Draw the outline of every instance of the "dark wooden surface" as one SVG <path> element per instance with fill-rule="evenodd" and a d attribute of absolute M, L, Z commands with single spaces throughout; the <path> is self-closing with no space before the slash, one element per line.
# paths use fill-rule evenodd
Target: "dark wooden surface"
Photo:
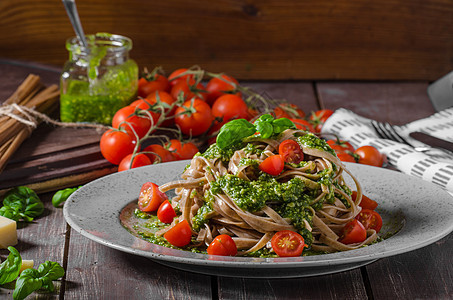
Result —
<path fill-rule="evenodd" d="M 57 292 L 50 294 L 35 294 L 29 298 L 50 299 L 243 299 L 421 299 L 453 299 L 453 260 L 451 255 L 453 248 L 453 233 L 433 244 L 415 251 L 379 260 L 367 266 L 341 273 L 307 278 L 281 279 L 256 279 L 217 277 L 176 270 L 147 259 L 118 251 L 98 244 L 78 234 L 65 223 L 61 209 L 54 208 L 50 201 L 52 193 L 41 193 L 41 197 L 46 207 L 45 214 L 34 222 L 18 229 L 19 243 L 17 247 L 24 259 L 33 259 L 37 265 L 47 260 L 59 261 L 66 269 L 66 276 L 57 283 Z M 364 116 L 397 123 L 403 123 L 433 114 L 433 109 L 426 95 L 427 83 L 389 82 L 382 83 L 342 82 L 305 82 L 251 82 L 243 83 L 277 98 L 286 98 L 290 101 L 298 104 L 308 111 L 322 107 L 332 108 L 347 107 Z M 30 137 L 31 145 L 28 140 L 19 151 L 30 153 L 46 148 L 46 144 L 58 144 L 59 139 L 69 134 L 77 141 L 85 139 L 92 145 L 97 139 L 97 133 L 53 128 L 44 125 Z M 44 69 L 40 67 L 11 65 L 4 62 L 0 64 L 0 74 L 4 80 L 0 81 L 0 95 L 3 99 L 12 92 L 28 73 L 40 74 L 49 83 L 56 83 L 58 70 Z M 0 298 L 11 299 L 12 290 L 0 287 Z M 1 249 L 0 254 L 3 258 L 7 255 L 7 251 Z M 67 150 L 56 148 L 55 153 Z M 73 139 L 66 139 L 65 144 Z"/>
<path fill-rule="evenodd" d="M 77 0 L 81 20 L 86 33 L 107 32 L 129 36 L 135 43 L 131 53 L 141 67 L 159 65 L 169 72 L 177 68 L 197 65 L 214 72 L 225 72 L 241 79 L 298 79 L 435 80 L 453 69 L 453 2 L 449 0 L 427 0 L 423 1 L 389 0 L 370 1 L 354 0 L 321 1 L 313 0 L 253 0 L 191 1 L 175 0 L 157 1 L 135 0 Z M 61 67 L 68 56 L 64 43 L 74 33 L 61 1 L 49 0 L 1 0 L 0 5 L 0 57 L 4 57 L 52 64 Z"/>

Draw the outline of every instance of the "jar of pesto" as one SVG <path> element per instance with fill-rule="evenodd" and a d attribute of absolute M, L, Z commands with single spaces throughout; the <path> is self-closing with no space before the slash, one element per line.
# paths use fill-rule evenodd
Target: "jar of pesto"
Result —
<path fill-rule="evenodd" d="M 129 58 L 129 52 L 132 47 L 132 41 L 128 38 L 123 36 L 104 33 L 98 33 L 94 35 L 87 35 L 87 49 L 82 46 L 76 37 L 68 39 L 65 46 L 69 52 L 69 60 L 65 63 L 60 80 L 60 119 L 64 122 L 86 122 L 110 125 L 116 111 L 132 102 L 136 96 L 138 80 L 138 67 L 134 60 Z"/>

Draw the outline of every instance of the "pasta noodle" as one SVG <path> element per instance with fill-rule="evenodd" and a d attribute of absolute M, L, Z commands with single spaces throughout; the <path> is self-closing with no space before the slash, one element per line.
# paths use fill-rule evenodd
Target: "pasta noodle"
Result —
<path fill-rule="evenodd" d="M 377 237 L 375 230 L 367 230 L 367 237 L 365 241 L 357 244 L 344 244 L 339 241 L 344 225 L 356 217 L 360 210 L 359 206 L 362 193 L 360 184 L 337 157 L 321 147 L 316 147 L 307 143 L 301 143 L 301 139 L 317 137 L 304 131 L 287 129 L 275 139 L 265 139 L 258 137 L 247 137 L 241 146 L 231 150 L 230 155 L 219 155 L 215 144 L 202 155 L 196 155 L 182 174 L 182 180 L 167 183 L 159 187 L 162 192 L 175 190 L 176 195 L 170 203 L 182 213 L 168 226 L 155 234 L 162 235 L 177 223 L 187 219 L 193 230 L 198 248 L 205 249 L 218 234 L 226 234 L 231 235 L 239 251 L 237 255 L 246 255 L 261 249 L 270 249 L 270 240 L 275 233 L 282 230 L 290 230 L 299 232 L 313 251 L 331 252 L 355 249 L 375 241 Z M 282 173 L 277 176 L 263 175 L 258 166 L 264 159 L 278 153 L 279 144 L 288 138 L 299 142 L 305 157 L 303 162 L 298 164 L 286 164 Z M 343 176 L 346 172 L 353 178 L 358 195 L 354 202 L 351 197 L 351 189 L 346 185 Z"/>

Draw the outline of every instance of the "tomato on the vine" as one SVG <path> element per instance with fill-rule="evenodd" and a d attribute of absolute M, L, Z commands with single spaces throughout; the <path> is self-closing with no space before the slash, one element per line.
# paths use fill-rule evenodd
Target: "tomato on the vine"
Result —
<path fill-rule="evenodd" d="M 238 85 L 239 85 L 238 81 L 234 78 L 224 74 L 219 75 L 221 76 L 211 78 L 206 85 L 206 90 L 208 93 L 206 98 L 206 102 L 211 105 L 215 102 L 215 100 L 226 93 L 232 94 L 236 93 Z"/>
<path fill-rule="evenodd" d="M 160 74 L 155 74 L 148 77 L 145 74 L 145 77 L 141 77 L 138 82 L 138 90 L 137 92 L 139 97 L 145 98 L 146 96 L 155 91 L 168 91 L 170 87 L 170 83 L 166 77 Z"/>
<path fill-rule="evenodd" d="M 237 255 L 237 248 L 236 244 L 230 235 L 222 234 L 217 236 L 216 236 L 210 244 L 207 249 L 207 253 L 210 255 L 233 256 Z"/>
<path fill-rule="evenodd" d="M 130 169 L 136 168 L 144 166 L 149 165 L 151 164 L 151 160 L 144 154 L 139 153 L 134 156 L 132 155 L 134 154 L 130 154 L 124 157 L 121 161 L 118 168 L 118 172 L 124 171 Z"/>
<path fill-rule="evenodd" d="M 152 144 L 143 149 L 143 153 L 150 159 L 152 164 L 153 163 L 159 162 L 161 163 L 165 162 L 174 161 L 177 159 L 176 158 L 173 154 L 173 153 L 166 149 L 161 145 L 157 144 Z"/>
<path fill-rule="evenodd" d="M 309 118 L 314 125 L 314 132 L 317 133 L 321 132 L 322 127 L 327 120 L 334 112 L 333 110 L 327 109 L 322 109 L 311 113 Z"/>
<path fill-rule="evenodd" d="M 359 157 L 358 163 L 365 164 L 373 166 L 382 167 L 382 166 L 384 162 L 384 155 L 379 152 L 375 147 L 368 145 L 360 147 L 356 149 L 354 153 L 358 155 Z"/>
<path fill-rule="evenodd" d="M 166 201 L 162 202 L 158 209 L 157 214 L 158 219 L 162 222 L 168 224 L 172 223 L 173 220 L 177 215 L 175 211 L 172 206 L 168 200 L 164 200 Z"/>
<path fill-rule="evenodd" d="M 377 202 L 362 194 L 362 198 L 360 204 L 358 205 L 364 209 L 368 209 L 373 210 L 377 208 L 378 204 Z M 356 201 L 357 195 L 357 191 L 353 191 L 351 197 L 354 202 Z"/>
<path fill-rule="evenodd" d="M 181 132 L 187 135 L 196 136 L 200 135 L 206 132 L 210 127 L 212 123 L 213 118 L 210 106 L 202 100 L 195 97 L 194 99 L 186 101 L 183 105 L 177 108 L 175 114 L 175 122 L 181 130 Z"/>
<path fill-rule="evenodd" d="M 298 164 L 299 163 L 304 159 L 304 154 L 300 146 L 296 141 L 289 139 L 280 143 L 278 151 L 279 153 L 283 158 L 285 162 L 290 163 Z"/>
<path fill-rule="evenodd" d="M 184 81 L 188 79 L 188 78 L 192 78 L 196 77 L 192 74 L 185 73 L 189 71 L 189 69 L 185 68 L 181 68 L 173 71 L 168 77 L 171 87 L 173 87 L 176 83 L 180 81 Z"/>
<path fill-rule="evenodd" d="M 168 200 L 167 195 L 159 190 L 159 186 L 151 182 L 147 182 L 142 185 L 139 195 L 138 201 L 138 205 L 140 210 L 146 212 L 152 212 L 157 210 L 163 201 Z"/>
<path fill-rule="evenodd" d="M 335 140 L 331 139 L 332 140 L 327 140 L 327 144 L 338 154 L 340 152 L 345 152 L 349 151 L 350 152 L 354 152 L 355 150 L 353 146 L 347 141 L 342 140 L 338 139 Z"/>
<path fill-rule="evenodd" d="M 197 83 L 195 79 L 190 79 L 190 78 L 186 80 L 179 80 L 172 88 L 170 93 L 173 98 L 175 99 L 179 99 L 181 93 L 184 100 L 189 100 L 195 97 L 196 97 L 200 99 L 205 100 L 206 95 L 206 91 L 202 83 Z"/>
<path fill-rule="evenodd" d="M 112 127 L 117 129 L 122 128 L 128 132 L 132 135 L 134 135 L 133 132 L 135 132 L 139 138 L 144 137 L 149 130 L 151 126 L 151 121 L 150 117 L 145 113 L 141 113 L 133 106 L 129 105 L 118 110 L 115 114 L 112 120 Z"/>
<path fill-rule="evenodd" d="M 278 256 L 283 257 L 295 257 L 301 255 L 305 246 L 305 242 L 303 237 L 299 233 L 289 230 L 283 230 L 275 233 L 271 240 L 271 244 L 272 248 Z"/>
<path fill-rule="evenodd" d="M 273 112 L 275 116 L 275 118 L 279 118 L 298 119 L 303 119 L 305 116 L 305 112 L 296 105 L 291 103 L 282 103 L 273 109 Z"/>
<path fill-rule="evenodd" d="M 336 154 L 339 159 L 344 162 L 349 162 L 356 163 L 355 157 L 350 154 L 346 152 L 337 152 Z"/>
<path fill-rule="evenodd" d="M 192 232 L 189 224 L 187 220 L 183 220 L 175 225 L 164 234 L 164 238 L 170 243 L 174 246 L 179 247 L 183 247 L 189 244 L 191 240 Z"/>
<path fill-rule="evenodd" d="M 230 94 L 226 94 L 219 97 L 214 103 L 212 107 L 212 112 L 213 116 L 217 118 L 222 118 L 223 122 L 227 122 L 233 119 L 247 119 L 249 115 L 247 104 L 245 102 L 242 98 L 236 95 Z"/>
<path fill-rule="evenodd" d="M 383 222 L 381 217 L 376 211 L 368 209 L 362 209 L 362 210 L 356 217 L 357 220 L 361 223 L 362 223 L 366 230 L 367 229 L 374 229 L 377 233 L 381 230 Z"/>
<path fill-rule="evenodd" d="M 301 119 L 290 119 L 295 125 L 297 129 L 312 132 L 314 132 L 314 129 L 311 123 L 305 120 Z"/>
<path fill-rule="evenodd" d="M 284 160 L 282 156 L 280 155 L 273 155 L 268 157 L 261 162 L 259 166 L 259 169 L 264 172 L 273 176 L 277 176 L 278 175 L 283 171 L 284 167 Z"/>
<path fill-rule="evenodd" d="M 148 109 L 153 106 L 154 113 L 160 117 L 163 110 L 165 118 L 161 125 L 164 126 L 171 126 L 174 122 L 173 117 L 177 108 L 176 101 L 176 99 L 168 93 L 163 91 L 155 91 L 148 95 L 146 99 L 146 106 L 144 103 L 138 106 L 143 109 Z"/>
<path fill-rule="evenodd" d="M 176 159 L 181 160 L 189 159 L 193 158 L 194 155 L 199 152 L 198 148 L 194 143 L 190 142 L 183 142 L 183 143 L 179 140 L 175 139 L 171 139 L 167 144 L 168 148 L 168 150 L 172 152 Z"/>
<path fill-rule="evenodd" d="M 342 232 L 342 236 L 341 236 L 339 241 L 345 244 L 359 243 L 365 241 L 367 235 L 365 227 L 356 219 L 354 219 L 350 221 L 343 227 Z"/>
<path fill-rule="evenodd" d="M 100 142 L 100 146 L 101 152 L 104 158 L 113 164 L 118 165 L 124 157 L 133 152 L 137 142 L 136 138 L 132 135 L 124 131 L 118 130 L 108 129 L 102 136 Z"/>

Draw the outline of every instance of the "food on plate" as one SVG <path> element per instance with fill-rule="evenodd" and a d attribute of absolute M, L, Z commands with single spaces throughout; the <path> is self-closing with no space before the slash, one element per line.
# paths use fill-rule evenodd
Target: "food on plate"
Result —
<path fill-rule="evenodd" d="M 220 248 L 214 245 L 225 239 L 224 235 L 231 237 L 237 249 L 236 255 L 261 256 L 297 256 L 312 252 L 323 253 L 356 249 L 376 241 L 378 228 L 377 218 L 370 218 L 371 212 L 360 216 L 362 194 L 360 184 L 336 156 L 334 150 L 323 140 L 311 133 L 297 129 L 288 118 L 275 119 L 270 115 L 263 115 L 253 123 L 240 119 L 229 122 L 221 128 L 216 143 L 210 146 L 204 153 L 195 155 L 178 180 L 158 186 L 146 182 L 144 186 L 152 186 L 152 196 L 159 198 L 155 203 L 170 203 L 176 213 L 170 224 L 163 224 L 149 240 L 154 241 L 158 240 L 163 244 L 202 252 Z M 356 193 L 353 200 L 351 187 L 347 186 L 343 177 L 346 172 L 354 180 Z M 157 205 L 151 210 L 147 205 L 146 209 L 137 210 L 136 216 L 156 213 Z M 215 250 L 216 255 L 231 255 L 235 250 Z M 165 202 L 165 192 L 174 191 L 175 195 L 169 202 Z M 359 220 L 367 221 L 365 227 Z M 139 200 L 139 207 L 143 206 L 143 201 Z"/>

